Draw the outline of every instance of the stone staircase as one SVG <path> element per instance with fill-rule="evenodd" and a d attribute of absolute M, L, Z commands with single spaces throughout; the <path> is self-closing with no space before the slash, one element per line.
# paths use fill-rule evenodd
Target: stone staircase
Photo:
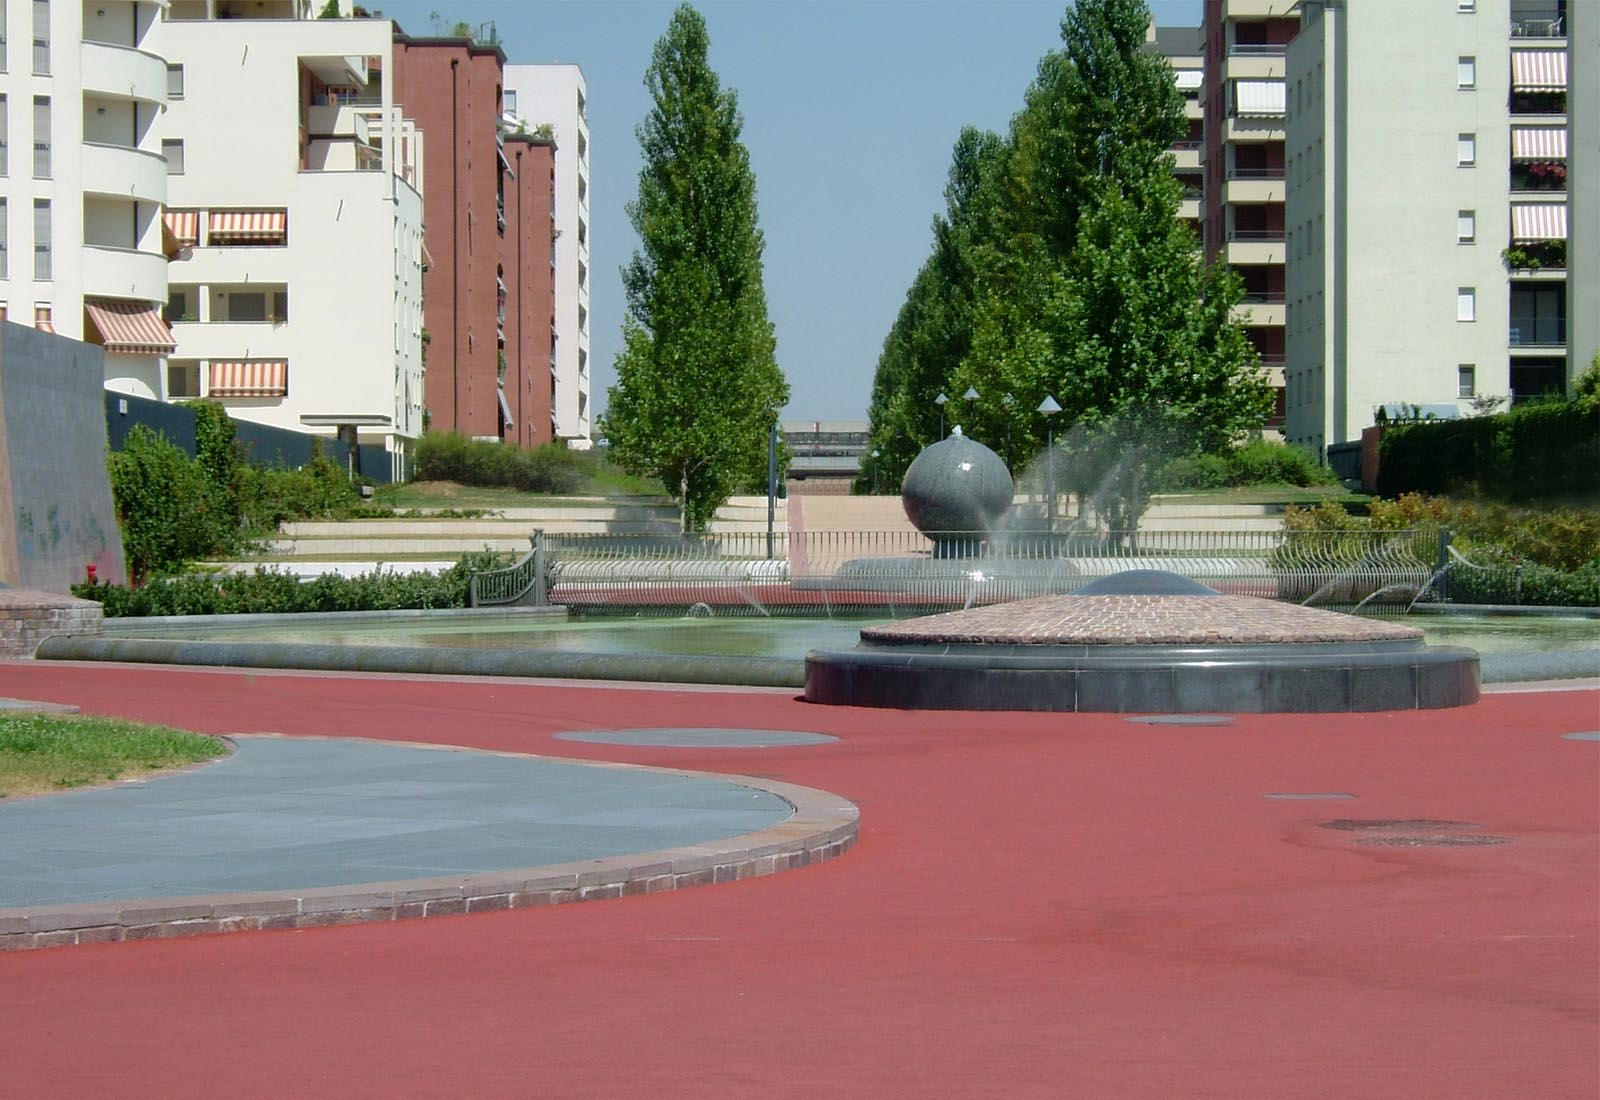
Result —
<path fill-rule="evenodd" d="M 248 571 L 260 564 L 309 577 L 325 572 L 358 573 L 380 567 L 402 571 L 441 570 L 453 565 L 462 554 L 487 550 L 517 554 L 529 549 L 531 532 L 539 528 L 549 534 L 639 535 L 671 538 L 679 532 L 678 511 L 670 502 L 647 498 L 574 498 L 563 503 L 496 510 L 492 515 L 471 519 L 447 518 L 423 514 L 407 518 L 293 522 L 284 524 L 278 537 L 266 543 L 257 559 L 215 564 L 236 571 Z M 795 496 L 777 503 L 776 528 L 780 533 L 795 529 L 807 532 L 854 531 L 912 532 L 898 496 Z M 1156 498 L 1140 524 L 1143 532 L 1274 531 L 1282 527 L 1282 505 L 1228 505 L 1187 503 L 1181 498 Z M 733 497 L 719 509 L 709 528 L 713 534 L 765 534 L 768 504 L 762 495 Z"/>

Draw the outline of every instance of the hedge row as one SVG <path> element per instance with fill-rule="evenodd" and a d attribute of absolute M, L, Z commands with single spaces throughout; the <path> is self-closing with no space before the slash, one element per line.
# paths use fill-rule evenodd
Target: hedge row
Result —
<path fill-rule="evenodd" d="M 414 479 L 421 481 L 448 481 L 475 487 L 506 487 L 534 493 L 567 494 L 576 491 L 584 481 L 583 461 L 578 454 L 557 443 L 546 444 L 530 450 L 522 450 L 495 442 L 470 439 L 456 433 L 439 432 L 425 434 L 416 445 Z"/>
<path fill-rule="evenodd" d="M 1458 420 L 1390 423 L 1380 441 L 1378 492 L 1385 497 L 1408 492 L 1436 493 L 1474 488 L 1483 493 L 1514 499 L 1554 494 L 1600 491 L 1600 407 L 1589 401 L 1541 401 L 1517 407 L 1503 414 Z"/>
<path fill-rule="evenodd" d="M 1337 477 L 1328 469 L 1320 465 L 1304 450 L 1284 443 L 1256 440 L 1223 454 L 1208 454 L 1174 460 L 1165 467 L 1157 478 L 1163 490 L 1198 490 L 1257 485 L 1289 485 L 1302 487 L 1337 483 Z"/>
<path fill-rule="evenodd" d="M 101 602 L 106 618 L 153 616 L 457 608 L 466 607 L 470 574 L 505 564 L 505 555 L 478 553 L 466 555 L 448 571 L 402 574 L 375 571 L 350 578 L 329 573 L 305 583 L 290 575 L 260 567 L 252 574 L 193 574 L 155 579 L 136 589 L 104 584 L 82 584 L 72 587 L 76 596 Z"/>

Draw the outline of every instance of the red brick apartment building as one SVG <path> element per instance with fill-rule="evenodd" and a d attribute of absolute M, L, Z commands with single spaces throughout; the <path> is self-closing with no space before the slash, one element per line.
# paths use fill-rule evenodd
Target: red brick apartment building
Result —
<path fill-rule="evenodd" d="M 411 37 L 397 30 L 394 48 L 394 98 L 424 133 L 424 242 L 430 263 L 424 276 L 424 323 L 429 335 L 424 393 L 430 428 L 531 446 L 552 440 L 550 359 L 553 339 L 553 145 L 546 140 L 502 133 L 504 53 L 465 37 Z"/>

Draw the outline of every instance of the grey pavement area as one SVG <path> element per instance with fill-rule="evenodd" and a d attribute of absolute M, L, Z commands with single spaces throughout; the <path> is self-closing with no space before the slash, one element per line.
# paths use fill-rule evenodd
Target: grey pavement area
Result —
<path fill-rule="evenodd" d="M 838 741 L 835 736 L 817 733 L 774 730 L 707 728 L 641 728 L 637 729 L 569 731 L 553 734 L 555 739 L 586 743 L 660 747 L 731 748 L 762 748 L 820 744 Z"/>
<path fill-rule="evenodd" d="M 0 804 L 0 908 L 358 884 L 540 866 L 704 843 L 770 827 L 792 816 L 790 803 L 770 793 L 722 781 L 665 772 L 351 740 L 244 737 L 230 758 L 181 774 Z"/>

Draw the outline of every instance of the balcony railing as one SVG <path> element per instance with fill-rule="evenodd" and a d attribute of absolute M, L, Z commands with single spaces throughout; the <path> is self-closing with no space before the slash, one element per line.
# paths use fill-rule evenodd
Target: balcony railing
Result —
<path fill-rule="evenodd" d="M 1282 352 L 1260 352 L 1258 355 L 1259 362 L 1264 366 L 1275 366 L 1280 367 L 1286 365 L 1286 354 Z"/>
<path fill-rule="evenodd" d="M 1284 228 L 1270 229 L 1236 229 L 1229 230 L 1227 239 L 1231 241 L 1252 242 L 1281 242 L 1285 240 L 1285 232 Z"/>
<path fill-rule="evenodd" d="M 1240 180 L 1281 180 L 1285 178 L 1285 170 L 1284 166 L 1268 167 L 1242 167 L 1236 166 L 1228 170 L 1228 178 Z"/>
<path fill-rule="evenodd" d="M 51 249 L 49 244 L 36 244 L 34 249 L 35 255 L 35 269 L 34 276 L 36 280 L 50 280 L 52 276 Z"/>
<path fill-rule="evenodd" d="M 1564 318 L 1532 320 L 1513 318 L 1508 329 L 1508 343 L 1514 347 L 1557 347 L 1564 346 L 1566 342 L 1566 324 Z"/>
<path fill-rule="evenodd" d="M 34 142 L 34 161 L 33 174 L 35 179 L 51 179 L 51 147 L 49 142 Z"/>
<path fill-rule="evenodd" d="M 1193 138 L 1186 138 L 1173 142 L 1169 148 L 1173 150 L 1196 150 L 1202 148 L 1204 144 L 1203 139 Z"/>
<path fill-rule="evenodd" d="M 1242 304 L 1283 304 L 1287 299 L 1284 291 L 1253 291 L 1246 289 L 1242 295 L 1240 300 Z"/>
<path fill-rule="evenodd" d="M 1514 16 L 1511 21 L 1510 33 L 1513 38 L 1535 38 L 1548 39 L 1565 37 L 1564 19 L 1558 16 L 1538 18 Z"/>
<path fill-rule="evenodd" d="M 1228 46 L 1228 56 L 1283 56 L 1286 52 L 1286 44 L 1258 43 L 1233 43 Z"/>

